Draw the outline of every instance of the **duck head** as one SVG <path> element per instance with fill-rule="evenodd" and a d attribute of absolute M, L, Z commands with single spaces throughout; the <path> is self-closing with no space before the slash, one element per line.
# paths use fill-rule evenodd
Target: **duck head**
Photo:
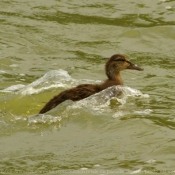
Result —
<path fill-rule="evenodd" d="M 109 58 L 109 59 L 106 63 L 105 70 L 106 68 L 106 75 L 107 75 L 109 79 L 113 79 L 118 75 L 120 71 L 127 69 L 137 70 L 140 71 L 145 70 L 141 68 L 135 64 L 129 61 L 128 58 L 123 55 L 119 54 L 114 54 L 116 55 L 111 56 L 111 58 Z"/>

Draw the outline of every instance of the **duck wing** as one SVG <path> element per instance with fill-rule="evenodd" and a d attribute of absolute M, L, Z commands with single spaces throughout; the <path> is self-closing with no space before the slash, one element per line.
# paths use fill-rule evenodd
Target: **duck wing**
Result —
<path fill-rule="evenodd" d="M 100 91 L 100 87 L 99 89 L 98 85 L 87 84 L 84 84 L 80 85 L 71 89 L 66 90 L 53 97 L 41 110 L 39 113 L 40 114 L 42 114 L 52 109 L 61 103 L 67 100 L 77 101 L 83 99 L 96 93 Z"/>

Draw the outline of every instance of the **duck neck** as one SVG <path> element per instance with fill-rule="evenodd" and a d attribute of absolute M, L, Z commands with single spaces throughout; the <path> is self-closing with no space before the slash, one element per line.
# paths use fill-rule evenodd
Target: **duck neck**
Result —
<path fill-rule="evenodd" d="M 123 85 L 123 83 L 120 73 L 116 74 L 115 76 L 111 77 L 108 78 L 105 82 L 101 84 L 101 88 L 102 90 L 112 86 L 119 85 Z"/>
<path fill-rule="evenodd" d="M 117 86 L 118 85 L 123 85 L 123 81 L 121 76 L 119 72 L 118 74 L 117 74 L 110 79 L 110 80 L 115 82 Z"/>

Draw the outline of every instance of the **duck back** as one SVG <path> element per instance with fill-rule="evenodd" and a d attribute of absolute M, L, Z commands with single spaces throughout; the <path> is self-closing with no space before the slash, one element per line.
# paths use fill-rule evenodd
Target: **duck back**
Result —
<path fill-rule="evenodd" d="M 42 114 L 50 110 L 58 105 L 63 102 L 67 100 L 77 101 L 85 98 L 101 91 L 101 90 L 99 86 L 100 85 L 85 84 L 81 84 L 83 85 L 80 85 L 74 88 L 66 90 L 55 96 L 43 107 L 39 113 L 40 114 Z"/>

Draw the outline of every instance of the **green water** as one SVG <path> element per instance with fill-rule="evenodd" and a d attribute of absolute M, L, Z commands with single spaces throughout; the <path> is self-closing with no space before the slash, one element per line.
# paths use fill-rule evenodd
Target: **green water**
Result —
<path fill-rule="evenodd" d="M 153 0 L 139 1 L 129 0 L 111 1 L 97 0 L 81 1 L 39 0 L 35 1 L 17 0 L 0 0 L 0 7 L 0 137 L 0 174 L 93 174 L 97 175 L 130 174 L 173 174 L 175 170 L 174 162 L 175 146 L 174 131 L 175 127 L 174 106 L 175 97 L 174 93 L 175 89 L 174 81 L 175 55 L 174 43 L 175 37 L 175 5 L 174 1 Z M 67 102 L 62 104 L 57 108 L 46 115 L 32 118 L 50 98 L 63 90 L 85 82 L 94 82 L 106 79 L 104 71 L 105 60 L 100 58 L 112 56 L 117 53 L 126 54 L 130 60 L 144 68 L 143 72 L 126 70 L 122 74 L 126 90 L 130 88 L 122 99 L 111 99 L 106 102 L 100 100 L 95 96 L 78 103 Z M 48 76 L 44 81 L 40 81 L 44 75 Z M 16 86 L 16 90 L 7 90 Z"/>

